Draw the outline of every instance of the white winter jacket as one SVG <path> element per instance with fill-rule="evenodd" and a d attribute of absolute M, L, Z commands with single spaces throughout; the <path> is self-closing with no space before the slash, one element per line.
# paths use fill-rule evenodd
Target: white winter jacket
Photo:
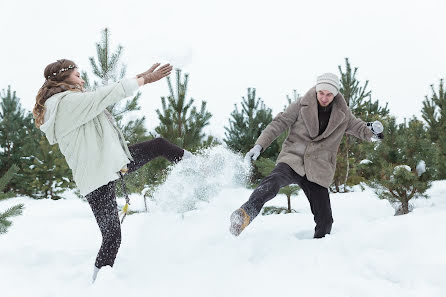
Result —
<path fill-rule="evenodd" d="M 44 118 L 44 124 L 39 127 L 45 134 L 51 145 L 58 143 L 60 149 L 72 171 L 74 180 L 82 195 L 84 196 L 99 187 L 119 178 L 118 172 L 133 160 L 120 130 L 115 124 L 112 116 L 106 111 L 106 107 L 132 95 L 139 88 L 136 79 L 124 79 L 120 81 L 98 89 L 92 92 L 83 92 L 67 91 L 56 94 L 49 98 L 45 103 L 46 110 Z"/>

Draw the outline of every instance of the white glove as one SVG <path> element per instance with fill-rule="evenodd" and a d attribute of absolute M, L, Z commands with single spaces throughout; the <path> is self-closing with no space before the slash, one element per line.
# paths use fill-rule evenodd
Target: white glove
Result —
<path fill-rule="evenodd" d="M 257 144 L 245 155 L 245 160 L 251 161 L 249 160 L 253 159 L 251 160 L 256 160 L 259 156 L 262 149 L 262 147 L 261 146 Z"/>
<path fill-rule="evenodd" d="M 375 122 L 368 122 L 367 125 L 370 130 L 376 135 L 377 135 L 383 132 L 384 129 L 382 123 L 378 121 L 373 121 Z"/>

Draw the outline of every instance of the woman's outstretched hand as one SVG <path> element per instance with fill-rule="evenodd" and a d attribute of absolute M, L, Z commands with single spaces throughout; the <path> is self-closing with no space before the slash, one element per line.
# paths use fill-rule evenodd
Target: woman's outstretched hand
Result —
<path fill-rule="evenodd" d="M 160 67 L 160 63 L 156 63 L 148 70 L 147 71 L 137 75 L 137 78 L 143 78 L 144 80 L 144 84 L 146 84 L 154 82 L 159 80 L 167 76 L 171 73 L 173 66 L 169 64 L 166 64 Z"/>

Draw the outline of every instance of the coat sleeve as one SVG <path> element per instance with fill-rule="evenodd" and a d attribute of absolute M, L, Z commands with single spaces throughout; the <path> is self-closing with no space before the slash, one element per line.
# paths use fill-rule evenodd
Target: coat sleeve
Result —
<path fill-rule="evenodd" d="M 374 134 L 373 133 L 367 126 L 365 122 L 355 117 L 350 110 L 348 110 L 349 120 L 346 131 L 346 133 L 354 136 L 362 140 L 370 141 Z"/>
<path fill-rule="evenodd" d="M 120 81 L 100 88 L 91 92 L 70 92 L 62 98 L 59 104 L 58 113 L 71 128 L 77 128 L 88 122 L 97 116 L 105 110 L 107 106 L 114 104 L 123 99 L 132 95 L 138 89 L 138 85 L 136 79 L 124 79 Z"/>
<path fill-rule="evenodd" d="M 262 147 L 262 151 L 269 147 L 274 140 L 283 132 L 297 121 L 298 117 L 299 110 L 300 104 L 300 98 L 289 105 L 285 111 L 278 114 L 268 126 L 264 129 L 259 137 L 255 143 Z"/>

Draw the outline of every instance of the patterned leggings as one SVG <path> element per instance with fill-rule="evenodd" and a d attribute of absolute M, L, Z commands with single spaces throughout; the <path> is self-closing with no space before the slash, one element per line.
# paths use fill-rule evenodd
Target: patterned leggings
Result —
<path fill-rule="evenodd" d="M 115 186 L 117 179 L 94 190 L 85 196 L 93 212 L 102 235 L 102 243 L 96 259 L 95 266 L 98 268 L 108 265 L 113 266 L 121 241 L 121 230 L 115 194 Z M 134 160 L 127 165 L 128 170 L 127 174 L 134 172 L 153 159 L 159 157 L 163 157 L 172 162 L 178 162 L 184 156 L 184 150 L 162 138 L 157 138 L 129 146 L 129 150 Z"/>

